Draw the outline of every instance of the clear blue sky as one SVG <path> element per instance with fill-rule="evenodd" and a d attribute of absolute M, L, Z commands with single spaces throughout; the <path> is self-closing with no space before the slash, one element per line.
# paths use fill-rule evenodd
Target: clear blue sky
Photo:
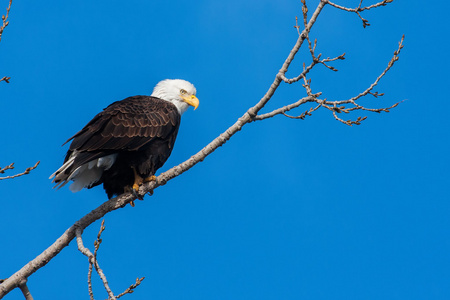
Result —
<path fill-rule="evenodd" d="M 107 215 L 99 259 L 114 292 L 121 293 L 138 277 L 145 276 L 145 281 L 128 299 L 450 299 L 450 188 L 448 72 L 448 2 L 431 5 L 418 0 L 396 1 L 391 5 L 362 14 L 372 25 L 364 30 L 358 17 L 327 6 L 310 34 L 319 41 L 317 51 L 331 57 L 346 52 L 347 60 L 333 64 L 341 71 L 335 73 L 320 67 L 312 73 L 312 89 L 330 100 L 348 99 L 366 88 L 383 71 L 402 35 L 406 34 L 405 46 L 398 62 L 376 89 L 386 96 L 363 102 L 370 107 L 385 106 L 406 100 L 389 114 L 370 114 L 362 126 L 349 127 L 335 121 L 328 111 L 320 111 L 303 121 L 278 117 L 262 122 L 250 124 L 199 165 L 155 191 L 155 195 Z M 1 138 L 0 167 L 15 161 L 18 173 L 41 159 L 38 169 L 16 180 L 0 181 L 1 213 L 0 279 L 9 276 L 39 254 L 77 220 L 107 199 L 102 187 L 73 194 L 66 188 L 54 191 L 48 176 L 61 165 L 67 148 L 60 145 L 111 102 L 133 95 L 148 94 L 161 78 L 184 78 L 197 86 L 200 108 L 185 113 L 173 154 L 162 170 L 183 162 L 228 127 L 264 94 L 296 40 L 295 17 L 302 14 L 299 0 L 163 1 L 15 1 L 0 46 L 0 76 L 12 76 L 10 84 L 0 83 Z M 87 261 L 73 242 L 50 263 L 29 278 L 29 288 L 36 299 L 87 299 Z M 301 86 L 282 86 L 265 111 L 294 101 L 305 95 Z M 85 244 L 92 248 L 100 223 L 96 222 L 84 232 Z M 303 49 L 288 74 L 295 77 L 309 56 Z M 107 297 L 96 276 L 94 289 L 98 300 Z M 5 299 L 23 299 L 17 289 Z M 319 1 L 308 1 L 311 12 Z M 359 0 L 336 2 L 357 5 Z M 8 4 L 3 0 L 0 11 Z"/>

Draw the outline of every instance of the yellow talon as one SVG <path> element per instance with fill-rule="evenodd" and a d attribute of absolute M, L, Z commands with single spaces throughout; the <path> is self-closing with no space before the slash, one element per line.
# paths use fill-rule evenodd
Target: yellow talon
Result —
<path fill-rule="evenodd" d="M 134 196 L 140 200 L 144 200 L 143 199 L 138 193 L 139 191 L 139 187 L 144 183 L 150 182 L 153 181 L 157 181 L 155 175 L 152 175 L 144 179 L 139 175 L 134 167 L 132 168 L 133 170 L 135 179 L 133 184 L 129 192 L 131 192 Z M 133 208 L 135 206 L 133 201 L 131 201 L 130 204 Z M 150 191 L 150 194 L 153 194 L 153 191 Z"/>
<path fill-rule="evenodd" d="M 156 181 L 156 177 L 155 175 L 151 175 L 151 176 L 144 179 L 143 182 L 147 182 Z"/>

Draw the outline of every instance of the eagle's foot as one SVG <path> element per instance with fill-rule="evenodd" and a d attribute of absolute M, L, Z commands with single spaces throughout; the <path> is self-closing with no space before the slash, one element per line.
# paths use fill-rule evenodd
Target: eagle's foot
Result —
<path fill-rule="evenodd" d="M 133 190 L 137 192 L 139 190 L 140 184 L 139 184 L 135 182 L 132 187 L 132 191 Z"/>
<path fill-rule="evenodd" d="M 139 195 L 139 188 L 140 186 L 135 183 L 135 185 L 134 183 L 131 189 L 131 193 L 139 200 L 143 200 L 143 196 Z M 132 207 L 134 207 L 134 205 L 133 201 L 129 203 Z"/>
<path fill-rule="evenodd" d="M 155 175 L 152 175 L 148 177 L 143 179 L 143 183 L 146 183 L 154 181 L 156 183 L 158 183 L 157 178 Z M 153 189 L 152 189 L 148 191 L 148 193 L 151 197 L 153 194 Z"/>
<path fill-rule="evenodd" d="M 152 175 L 148 177 L 143 180 L 144 184 L 145 183 L 153 181 L 157 182 L 157 177 L 154 175 Z"/>
<path fill-rule="evenodd" d="M 142 200 L 143 200 L 143 196 L 139 195 L 139 187 L 143 184 L 144 180 L 137 172 L 135 168 L 133 166 L 133 170 L 135 179 L 133 184 L 130 189 L 130 191 L 137 199 Z M 130 204 L 133 208 L 134 206 L 134 202 L 132 201 L 131 200 Z"/>
<path fill-rule="evenodd" d="M 139 195 L 139 185 L 135 184 L 132 185 L 134 186 L 129 186 L 125 187 L 124 192 L 130 193 L 134 195 L 133 196 L 140 200 L 143 200 L 143 196 Z M 135 207 L 134 200 L 133 200 L 129 202 L 132 207 Z"/>

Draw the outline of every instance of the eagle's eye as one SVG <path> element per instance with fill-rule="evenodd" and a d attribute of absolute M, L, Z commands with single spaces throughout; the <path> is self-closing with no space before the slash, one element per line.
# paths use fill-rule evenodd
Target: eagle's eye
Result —
<path fill-rule="evenodd" d="M 183 89 L 182 90 L 181 88 L 180 93 L 183 95 L 187 94 L 187 91 Z"/>

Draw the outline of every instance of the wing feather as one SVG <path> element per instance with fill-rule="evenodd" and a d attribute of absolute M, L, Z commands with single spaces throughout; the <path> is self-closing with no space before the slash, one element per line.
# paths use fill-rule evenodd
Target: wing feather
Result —
<path fill-rule="evenodd" d="M 73 140 L 70 146 L 70 151 L 87 152 L 99 152 L 106 153 L 115 152 L 121 150 L 138 150 L 156 138 L 170 138 L 170 135 L 177 131 L 180 121 L 180 115 L 175 107 L 172 103 L 150 96 L 135 96 L 113 103 L 96 116 L 81 130 L 66 142 Z"/>

